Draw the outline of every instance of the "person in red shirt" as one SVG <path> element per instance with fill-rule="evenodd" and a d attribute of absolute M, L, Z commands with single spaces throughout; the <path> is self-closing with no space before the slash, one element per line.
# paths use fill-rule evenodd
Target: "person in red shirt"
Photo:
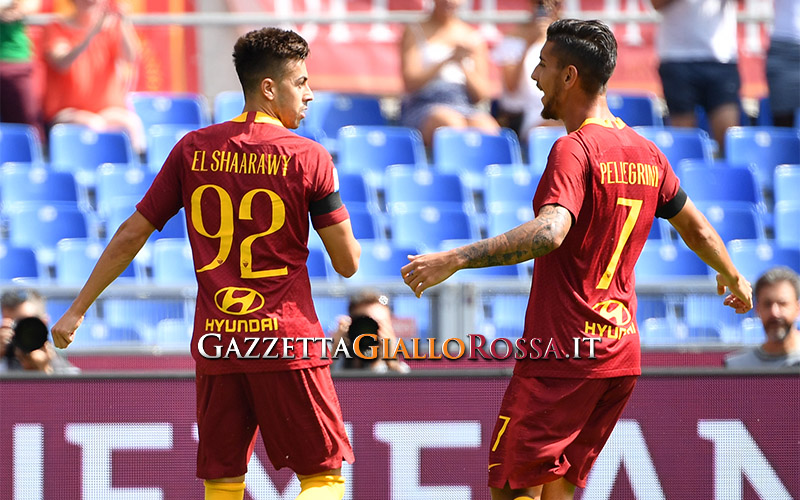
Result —
<path fill-rule="evenodd" d="M 752 308 L 751 286 L 731 263 L 722 240 L 680 187 L 678 179 L 662 152 L 610 113 L 605 99 L 606 85 L 616 64 L 617 45 L 611 30 L 600 21 L 558 20 L 549 27 L 540 62 L 531 75 L 544 94 L 542 117 L 562 120 L 569 134 L 555 142 L 533 200 L 535 218 L 501 235 L 441 253 L 413 256 L 400 273 L 417 296 L 461 269 L 513 264 L 536 258 L 525 324 L 513 376 L 508 387 L 490 443 L 489 480 L 493 499 L 573 499 L 575 486 L 584 487 L 591 466 L 607 440 L 630 395 L 641 370 L 636 308 L 634 267 L 655 217 L 667 218 L 692 250 L 717 271 L 718 293 L 732 292 L 723 301 L 741 314 Z"/>
<path fill-rule="evenodd" d="M 289 467 L 300 477 L 302 491 L 298 499 L 341 499 L 345 489 L 340 471 L 342 460 L 353 461 L 353 453 L 344 429 L 340 408 L 330 376 L 328 355 L 322 350 L 324 334 L 314 310 L 306 262 L 308 254 L 309 216 L 330 255 L 334 269 L 347 278 L 357 271 L 360 249 L 338 191 L 338 180 L 331 157 L 323 147 L 286 129 L 298 127 L 312 98 L 305 62 L 309 47 L 297 33 L 266 27 L 242 36 L 234 46 L 234 61 L 245 95 L 244 113 L 229 121 L 191 132 L 177 143 L 136 210 L 115 234 L 74 303 L 52 329 L 55 345 L 63 349 L 71 342 L 91 302 L 125 269 L 151 234 L 184 207 L 198 286 L 192 353 L 196 363 L 199 446 L 197 476 L 206 480 L 206 500 L 242 499 L 247 463 L 259 425 L 270 459 L 276 468 Z"/>
<path fill-rule="evenodd" d="M 139 40 L 132 24 L 114 0 L 72 0 L 75 8 L 71 15 L 45 26 L 43 34 L 46 91 L 43 100 L 44 121 L 49 126 L 59 123 L 72 123 L 85 125 L 99 132 L 114 130 L 123 130 L 129 134 L 133 148 L 139 153 L 143 152 L 145 139 L 142 122 L 135 112 L 127 108 L 125 99 L 135 73 L 134 66 L 141 50 Z"/>

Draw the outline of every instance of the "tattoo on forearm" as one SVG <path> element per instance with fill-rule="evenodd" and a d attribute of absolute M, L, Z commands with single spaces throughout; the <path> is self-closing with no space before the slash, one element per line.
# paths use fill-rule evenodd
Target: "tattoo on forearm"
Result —
<path fill-rule="evenodd" d="M 466 259 L 465 267 L 472 268 L 514 264 L 526 261 L 546 254 L 555 249 L 566 234 L 571 225 L 571 215 L 565 208 L 555 205 L 548 205 L 541 208 L 536 218 L 532 221 L 523 224 L 501 235 L 473 243 L 457 250 L 460 256 Z"/>

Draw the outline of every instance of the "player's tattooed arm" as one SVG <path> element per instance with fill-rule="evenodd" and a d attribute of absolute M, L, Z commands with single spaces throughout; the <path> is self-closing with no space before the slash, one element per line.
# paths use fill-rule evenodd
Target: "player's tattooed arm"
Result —
<path fill-rule="evenodd" d="M 572 221 L 571 213 L 566 209 L 558 205 L 547 205 L 542 207 L 535 219 L 516 227 L 505 233 L 492 238 L 482 240 L 455 250 L 462 260 L 462 267 L 467 268 L 484 267 L 515 264 L 539 257 L 548 253 L 559 247 L 571 227 Z"/>
<path fill-rule="evenodd" d="M 559 247 L 572 225 L 572 216 L 569 211 L 559 205 L 546 205 L 540 209 L 536 218 L 501 235 L 448 251 L 422 255 L 408 255 L 410 262 L 401 269 L 401 274 L 405 282 L 419 298 L 423 291 L 443 281 L 460 269 L 514 264 L 544 255 Z"/>

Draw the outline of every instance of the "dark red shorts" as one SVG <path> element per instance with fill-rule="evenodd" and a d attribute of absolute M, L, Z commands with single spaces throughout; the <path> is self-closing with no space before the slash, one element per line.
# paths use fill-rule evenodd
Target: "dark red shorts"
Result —
<path fill-rule="evenodd" d="M 541 378 L 513 376 L 505 394 L 490 443 L 489 470 L 489 487 L 504 488 L 507 484 L 513 489 L 528 488 L 563 478 L 580 487 L 584 487 L 591 467 L 608 439 L 630 396 L 637 380 L 637 376 L 597 379 Z"/>
<path fill-rule="evenodd" d="M 213 375 L 197 375 L 197 411 L 199 440 L 197 464 L 197 477 L 204 479 L 214 479 L 244 475 L 255 443 L 256 433 L 259 427 L 270 460 L 276 469 L 288 467 L 298 474 L 307 475 L 341 467 L 342 461 L 353 462 L 353 452 L 344 428 L 340 407 L 330 375 L 328 366 L 272 372 Z"/>

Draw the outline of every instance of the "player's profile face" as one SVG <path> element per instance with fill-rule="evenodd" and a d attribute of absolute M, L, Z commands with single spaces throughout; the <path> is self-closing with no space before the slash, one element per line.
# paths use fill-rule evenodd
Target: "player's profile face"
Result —
<path fill-rule="evenodd" d="M 552 44 L 548 40 L 542 49 L 540 56 L 540 61 L 532 73 L 531 78 L 537 83 L 537 87 L 543 92 L 542 102 L 543 106 L 541 116 L 546 119 L 560 119 L 557 107 L 561 94 L 561 83 L 559 79 L 561 73 L 561 69 L 557 59 L 553 51 Z"/>
<path fill-rule="evenodd" d="M 277 83 L 275 91 L 275 110 L 283 125 L 292 129 L 299 127 L 301 121 L 305 116 L 308 102 L 314 98 L 308 83 L 308 75 L 304 60 L 287 61 L 285 72 Z"/>
<path fill-rule="evenodd" d="M 778 342 L 786 336 L 800 315 L 800 303 L 793 287 L 789 282 L 781 281 L 774 284 L 765 286 L 760 290 L 756 302 L 756 312 L 763 324 L 766 333 L 769 339 Z"/>

